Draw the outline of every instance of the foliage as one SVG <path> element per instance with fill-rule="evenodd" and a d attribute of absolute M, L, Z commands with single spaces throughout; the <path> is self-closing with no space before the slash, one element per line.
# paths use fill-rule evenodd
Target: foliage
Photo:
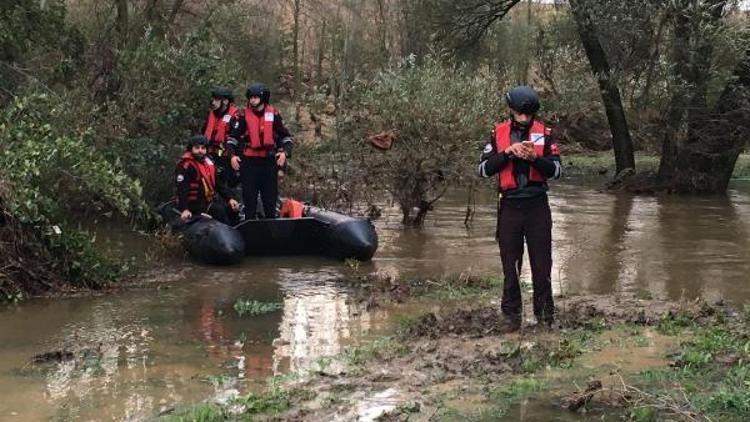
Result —
<path fill-rule="evenodd" d="M 174 414 L 161 418 L 163 420 L 177 422 L 212 422 L 223 421 L 227 419 L 226 412 L 220 406 L 212 404 L 204 404 L 181 409 Z"/>
<path fill-rule="evenodd" d="M 239 298 L 234 305 L 234 309 L 240 317 L 245 315 L 254 316 L 270 313 L 283 308 L 283 304 L 274 302 L 262 302 L 252 299 L 247 299 Z"/>
<path fill-rule="evenodd" d="M 265 414 L 276 415 L 289 408 L 291 396 L 290 392 L 280 388 L 270 388 L 269 391 L 261 393 L 251 393 L 238 399 L 237 403 L 243 405 L 245 414 Z"/>
<path fill-rule="evenodd" d="M 22 223 L 46 228 L 64 216 L 63 211 L 101 211 L 114 210 L 126 216 L 130 211 L 142 209 L 140 182 L 126 176 L 118 166 L 104 159 L 92 146 L 92 135 L 90 131 L 66 133 L 54 125 L 63 111 L 54 98 L 44 94 L 21 97 L 0 114 L 0 140 L 4 146 L 0 154 L 0 163 L 5 170 L 5 175 L 15 187 L 9 201 L 10 209 Z"/>
<path fill-rule="evenodd" d="M 176 160 L 190 135 L 199 131 L 205 116 L 208 93 L 212 86 L 221 85 L 235 86 L 239 66 L 231 66 L 232 62 L 215 55 L 214 40 L 205 28 L 199 28 L 174 42 L 168 42 L 146 34 L 138 48 L 116 52 L 117 72 L 106 77 L 110 81 L 103 81 L 95 86 L 92 93 L 83 85 L 75 93 L 73 118 L 83 115 L 92 117 L 90 122 L 97 135 L 95 146 L 111 159 L 120 161 L 128 174 L 139 179 L 145 188 L 144 197 L 151 203 L 162 202 L 172 194 L 173 186 L 165 182 L 172 174 Z"/>
<path fill-rule="evenodd" d="M 91 131 L 65 133 L 54 125 L 62 111 L 53 97 L 42 94 L 19 98 L 0 113 L 0 142 L 4 147 L 0 152 L 0 168 L 4 168 L 3 177 L 10 188 L 5 191 L 0 202 L 18 230 L 30 231 L 30 236 L 22 238 L 37 245 L 31 248 L 56 261 L 47 271 L 54 271 L 73 285 L 94 287 L 118 277 L 121 269 L 117 264 L 103 257 L 94 247 L 89 236 L 76 230 L 70 215 L 84 216 L 96 213 L 118 212 L 125 215 L 143 211 L 146 205 L 141 201 L 141 184 L 126 175 L 117 165 L 106 160 L 92 148 Z"/>
<path fill-rule="evenodd" d="M 20 93 L 20 88 L 26 83 L 34 83 L 42 86 L 58 83 L 64 83 L 72 77 L 77 67 L 81 65 L 81 54 L 84 48 L 82 35 L 78 29 L 66 24 L 66 10 L 62 3 L 52 2 L 43 10 L 38 2 L 19 0 L 4 0 L 0 6 L 0 105 L 6 103 Z"/>
<path fill-rule="evenodd" d="M 492 122 L 499 118 L 501 96 L 500 83 L 490 75 L 470 73 L 465 65 L 446 65 L 441 57 L 428 56 L 422 65 L 417 64 L 414 57 L 407 58 L 396 67 L 383 71 L 373 81 L 360 81 L 350 99 L 353 103 L 348 108 L 352 113 L 345 118 L 344 137 L 350 141 L 344 147 L 352 151 L 353 161 L 367 169 L 368 173 L 378 175 L 377 180 L 370 180 L 374 188 L 388 191 L 399 204 L 407 224 L 421 225 L 427 212 L 442 195 L 447 186 L 465 181 L 472 175 L 478 150 L 490 132 Z M 377 151 L 362 145 L 361 140 L 368 135 L 393 129 L 397 135 L 392 149 L 385 152 Z"/>

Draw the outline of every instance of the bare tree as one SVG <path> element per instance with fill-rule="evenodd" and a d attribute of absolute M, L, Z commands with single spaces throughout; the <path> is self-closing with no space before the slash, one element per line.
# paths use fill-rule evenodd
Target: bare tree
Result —
<path fill-rule="evenodd" d="M 458 36 L 463 43 L 470 44 L 474 44 L 482 38 L 493 23 L 502 19 L 512 8 L 522 0 L 469 0 L 454 2 L 452 1 L 444 2 L 441 12 L 441 20 L 446 27 L 447 33 L 454 37 Z"/>

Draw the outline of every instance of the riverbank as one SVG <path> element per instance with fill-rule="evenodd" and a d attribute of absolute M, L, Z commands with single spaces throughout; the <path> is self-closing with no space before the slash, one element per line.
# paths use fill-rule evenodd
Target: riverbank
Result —
<path fill-rule="evenodd" d="M 470 277 L 456 277 L 444 280 L 409 282 L 391 280 L 365 282 L 362 299 L 376 307 L 387 301 L 414 301 L 426 296 L 443 300 L 445 308 L 406 318 L 392 335 L 380 337 L 332 358 L 322 359 L 308 371 L 270 380 L 268 386 L 249 394 L 169 411 L 168 420 L 231 420 L 249 417 L 262 420 L 448 420 L 513 418 L 522 401 L 528 418 L 529 412 L 543 419 L 553 417 L 576 420 L 586 417 L 623 416 L 638 420 L 662 420 L 667 417 L 683 420 L 745 420 L 750 414 L 750 365 L 750 307 L 739 313 L 721 303 L 710 304 L 700 301 L 674 303 L 652 299 L 645 293 L 638 297 L 586 296 L 557 298 L 558 320 L 552 329 L 525 324 L 519 332 L 503 331 L 497 301 L 499 283 L 495 280 Z"/>
<path fill-rule="evenodd" d="M 612 151 L 604 151 L 602 152 L 580 152 L 567 155 L 563 153 L 563 168 L 565 177 L 603 177 L 612 178 L 615 174 L 615 165 Z M 640 153 L 635 153 L 636 168 L 638 173 L 656 172 L 658 169 L 660 157 L 656 155 L 651 155 Z M 740 155 L 735 166 L 733 174 L 733 179 L 746 179 L 750 178 L 750 154 L 745 153 Z"/>

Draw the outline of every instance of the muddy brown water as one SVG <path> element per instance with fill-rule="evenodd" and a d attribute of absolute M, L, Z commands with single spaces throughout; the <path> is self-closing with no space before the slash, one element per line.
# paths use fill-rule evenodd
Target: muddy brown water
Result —
<path fill-rule="evenodd" d="M 244 391 L 267 377 L 305 369 L 327 356 L 338 354 L 359 340 L 388 331 L 400 314 L 410 312 L 406 304 L 368 310 L 335 280 L 353 273 L 344 263 L 316 257 L 285 257 L 281 258 L 247 258 L 241 265 L 229 268 L 209 268 L 190 264 L 157 277 L 171 280 L 164 289 L 138 289 L 105 296 L 33 301 L 0 309 L 0 420 L 146 420 L 175 405 L 229 395 L 234 390 Z M 641 197 L 600 193 L 596 183 L 568 180 L 554 187 L 551 197 L 554 226 L 554 259 L 553 282 L 557 293 L 645 294 L 672 299 L 703 297 L 711 301 L 723 298 L 745 304 L 750 298 L 750 182 L 734 182 L 727 198 Z M 388 208 L 377 224 L 381 246 L 373 262 L 360 265 L 359 273 L 380 272 L 396 276 L 435 275 L 463 272 L 498 274 L 501 268 L 494 238 L 496 212 L 492 193 L 479 194 L 473 225 L 468 231 L 463 224 L 466 208 L 466 193 L 454 192 L 436 205 L 423 230 L 402 230 L 396 208 Z M 284 303 L 282 310 L 258 317 L 239 317 L 232 306 L 239 297 Z M 130 253 L 144 249 L 143 241 L 116 233 L 101 242 Z M 520 405 L 512 409 L 517 415 L 544 414 L 546 407 Z M 36 354 L 66 350 L 47 363 L 31 363 Z"/>

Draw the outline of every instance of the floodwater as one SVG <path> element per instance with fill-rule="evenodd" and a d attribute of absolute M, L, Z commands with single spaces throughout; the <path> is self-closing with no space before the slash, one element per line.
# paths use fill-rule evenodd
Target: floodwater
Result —
<path fill-rule="evenodd" d="M 360 339 L 386 332 L 404 310 L 404 304 L 370 309 L 352 299 L 351 291 L 335 282 L 355 271 L 343 263 L 318 257 L 284 257 L 276 258 L 249 258 L 234 268 L 213 268 L 189 264 L 159 276 L 171 281 L 163 289 L 143 288 L 96 297 L 32 301 L 0 309 L 0 420 L 147 420 L 174 406 L 246 390 L 270 376 L 304 370 L 327 356 L 338 354 Z M 736 182 L 726 198 L 638 197 L 600 193 L 594 183 L 567 180 L 553 187 L 550 201 L 553 212 L 554 263 L 553 282 L 557 294 L 644 294 L 671 299 L 703 297 L 710 301 L 725 298 L 736 303 L 747 303 L 750 296 L 750 222 L 744 217 L 750 215 L 750 182 Z M 396 276 L 437 276 L 447 273 L 497 273 L 501 270 L 495 237 L 495 198 L 489 191 L 477 198 L 476 212 L 470 229 L 464 227 L 467 194 L 455 191 L 438 203 L 422 230 L 402 229 L 397 209 L 388 207 L 377 225 L 381 246 L 372 263 L 360 264 L 359 273 L 387 273 Z M 283 303 L 282 310 L 257 317 L 240 317 L 232 307 L 239 297 Z M 31 363 L 36 354 L 67 351 L 46 363 Z M 124 240 L 121 249 L 142 250 L 142 243 Z"/>

